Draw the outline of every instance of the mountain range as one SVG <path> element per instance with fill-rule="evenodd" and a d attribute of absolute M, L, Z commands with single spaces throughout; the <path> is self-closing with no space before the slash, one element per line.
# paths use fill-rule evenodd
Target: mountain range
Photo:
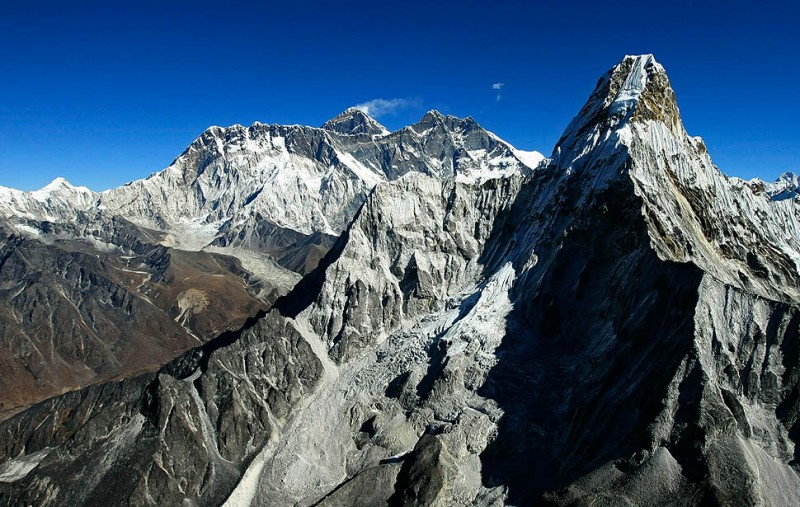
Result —
<path fill-rule="evenodd" d="M 319 128 L 259 124 L 208 129 L 167 168 L 145 179 L 100 193 L 59 180 L 30 193 L 0 187 L 0 418 L 0 502 L 10 504 L 241 505 L 800 505 L 800 202 L 797 177 L 788 172 L 772 183 L 726 177 L 712 162 L 703 140 L 686 133 L 667 74 L 651 55 L 628 56 L 605 74 L 548 157 L 516 149 L 473 121 L 430 111 L 416 124 L 391 132 L 358 109 L 348 109 Z"/>

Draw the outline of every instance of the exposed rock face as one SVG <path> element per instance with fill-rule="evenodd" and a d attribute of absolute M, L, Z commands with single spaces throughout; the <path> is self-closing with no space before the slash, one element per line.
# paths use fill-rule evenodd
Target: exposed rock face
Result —
<path fill-rule="evenodd" d="M 156 373 L 92 387 L 46 401 L 0 424 L 0 500 L 9 504 L 116 503 L 122 504 L 275 505 L 794 505 L 800 503 L 797 441 L 800 436 L 800 317 L 798 289 L 800 239 L 795 199 L 777 199 L 767 188 L 724 177 L 711 162 L 701 141 L 686 134 L 665 71 L 651 56 L 627 57 L 604 76 L 547 161 L 534 171 L 517 171 L 503 178 L 458 178 L 467 161 L 505 149 L 491 135 L 473 132 L 469 122 L 430 114 L 419 124 L 388 135 L 407 140 L 435 130 L 459 133 L 468 155 L 414 169 L 423 156 L 401 163 L 371 192 L 325 257 L 268 313 L 181 356 Z M 380 145 L 381 133 L 346 133 L 354 159 L 366 161 Z M 449 150 L 452 134 L 417 145 L 428 158 Z M 70 487 L 76 475 L 87 478 L 83 488 Z M 353 131 L 347 118 L 330 128 Z"/>
<path fill-rule="evenodd" d="M 537 156 L 515 150 L 471 121 L 429 113 L 418 126 L 392 134 L 362 112 L 351 108 L 319 128 L 255 124 L 250 127 L 210 128 L 163 172 L 99 194 L 58 179 L 40 191 L 26 192 L 0 188 L 0 216 L 3 220 L 5 263 L 0 301 L 8 301 L 0 324 L 7 352 L 0 357 L 0 391 L 0 419 L 13 409 L 102 380 L 159 367 L 186 350 L 226 330 L 236 329 L 258 310 L 265 309 L 315 267 L 354 215 L 375 185 L 409 171 L 425 170 L 445 179 L 462 178 L 490 179 L 529 171 Z"/>
<path fill-rule="evenodd" d="M 700 139 L 689 137 L 681 126 L 671 89 L 662 68 L 649 58 L 633 61 L 644 71 L 644 85 L 631 121 L 621 130 L 621 140 L 628 147 L 630 162 L 629 174 L 642 207 L 651 246 L 661 259 L 678 261 L 698 269 L 701 277 L 696 289 L 697 299 L 684 314 L 691 319 L 691 341 L 673 374 L 669 387 L 661 393 L 663 409 L 647 428 L 649 441 L 621 467 L 619 461 L 602 466 L 551 497 L 556 503 L 585 503 L 623 493 L 632 502 L 674 503 L 677 496 L 684 504 L 715 503 L 726 505 L 790 505 L 800 498 L 795 454 L 796 418 L 787 414 L 797 411 L 795 370 L 798 358 L 793 348 L 797 333 L 798 220 L 796 207 L 790 202 L 769 200 L 769 196 L 723 177 L 712 164 Z"/>
<path fill-rule="evenodd" d="M 495 179 L 477 187 L 449 182 L 411 172 L 392 185 L 379 186 L 364 206 L 347 232 L 344 247 L 336 260 L 325 269 L 324 281 L 312 306 L 300 315 L 326 343 L 333 358 L 339 362 L 360 355 L 364 350 L 382 341 L 404 324 L 420 316 L 444 311 L 450 297 L 475 283 L 483 272 L 479 260 L 498 213 L 512 201 L 521 184 L 521 178 Z"/>
<path fill-rule="evenodd" d="M 225 335 L 182 357 L 158 373 L 140 376 L 126 381 L 95 386 L 47 401 L 5 422 L 6 430 L 26 436 L 25 441 L 5 442 L 1 455 L 6 458 L 30 453 L 33 447 L 47 455 L 36 470 L 42 474 L 21 480 L 11 474 L 12 486 L 28 485 L 22 490 L 4 490 L 0 495 L 4 503 L 20 500 L 34 504 L 68 501 L 92 503 L 172 504 L 186 498 L 193 503 L 220 504 L 240 478 L 242 469 L 257 451 L 274 441 L 276 430 L 291 418 L 291 409 L 319 383 L 321 365 L 299 333 L 288 324 L 269 317 L 247 325 L 249 330 L 236 334 L 237 341 L 229 345 L 230 335 Z M 74 488 L 75 473 L 82 474 L 81 488 Z M 264 340 L 270 334 L 275 340 Z"/>
<path fill-rule="evenodd" d="M 150 177 L 99 195 L 99 203 L 110 211 L 152 228 L 172 231 L 178 244 L 191 242 L 185 234 L 193 231 L 206 233 L 205 241 L 237 246 L 245 241 L 252 250 L 254 232 L 266 225 L 307 235 L 318 232 L 337 235 L 344 230 L 371 189 L 380 182 L 392 180 L 409 171 L 417 171 L 447 178 L 489 178 L 530 171 L 528 165 L 544 157 L 519 152 L 483 129 L 472 119 L 465 120 L 430 112 L 416 125 L 391 133 L 359 110 L 350 109 L 318 128 L 256 124 L 249 127 L 210 128 L 165 170 Z M 268 243 L 274 231 L 269 231 L 262 239 L 265 253 L 273 254 Z"/>

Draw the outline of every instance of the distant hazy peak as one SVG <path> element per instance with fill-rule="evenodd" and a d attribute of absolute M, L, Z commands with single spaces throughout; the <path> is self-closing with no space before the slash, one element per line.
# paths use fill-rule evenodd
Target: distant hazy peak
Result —
<path fill-rule="evenodd" d="M 435 127 L 439 126 L 451 131 L 470 131 L 475 129 L 483 131 L 484 129 L 470 116 L 465 118 L 449 115 L 445 115 L 436 110 L 430 110 L 417 122 L 409 127 L 419 134 L 424 133 Z"/>
<path fill-rule="evenodd" d="M 771 199 L 776 201 L 798 197 L 800 194 L 800 178 L 794 172 L 783 172 L 774 182 L 768 183 L 758 179 L 752 181 L 758 184 L 761 184 Z"/>

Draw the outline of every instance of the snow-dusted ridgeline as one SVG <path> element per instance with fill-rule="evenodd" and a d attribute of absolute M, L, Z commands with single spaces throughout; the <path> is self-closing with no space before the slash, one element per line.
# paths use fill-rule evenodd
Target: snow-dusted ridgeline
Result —
<path fill-rule="evenodd" d="M 410 171 L 417 171 L 463 182 L 478 182 L 530 171 L 545 158 L 539 153 L 519 151 L 480 127 L 470 118 L 464 120 L 430 111 L 418 124 L 390 133 L 373 119 L 357 109 L 349 109 L 319 128 L 260 124 L 209 128 L 167 168 L 146 178 L 98 194 L 82 187 L 73 187 L 60 178 L 38 192 L 23 192 L 0 187 L 0 210 L 5 216 L 21 219 L 56 221 L 72 221 L 77 211 L 100 211 L 105 214 L 121 216 L 139 225 L 169 233 L 168 245 L 186 249 L 199 249 L 212 243 L 222 246 L 241 246 L 237 241 L 252 234 L 260 222 L 306 235 L 317 233 L 339 235 L 374 186 Z"/>
<path fill-rule="evenodd" d="M 37 468 L 18 472 L 22 442 L 0 439 L 2 456 L 17 471 L 0 495 L 20 503 L 89 502 L 108 491 L 126 491 L 125 501 L 244 505 L 601 505 L 794 505 L 800 503 L 797 439 L 800 423 L 800 307 L 797 300 L 798 202 L 775 195 L 768 187 L 723 177 L 710 161 L 700 140 L 686 135 L 665 70 L 649 55 L 627 57 L 606 74 L 547 160 L 535 169 L 485 181 L 481 172 L 503 173 L 508 147 L 475 129 L 473 122 L 429 112 L 419 124 L 387 135 L 373 124 L 339 138 L 353 158 L 368 170 L 383 137 L 395 138 L 389 163 L 380 166 L 385 180 L 369 193 L 329 255 L 263 318 L 219 342 L 181 357 L 160 372 L 54 399 L 1 425 L 4 435 L 25 434 L 26 452 L 49 451 Z M 92 414 L 84 425 L 53 433 L 53 415 L 74 409 Z M 65 463 L 93 478 L 80 492 L 67 487 L 74 474 L 63 474 Z M 357 126 L 340 117 L 328 127 L 353 131 Z"/>

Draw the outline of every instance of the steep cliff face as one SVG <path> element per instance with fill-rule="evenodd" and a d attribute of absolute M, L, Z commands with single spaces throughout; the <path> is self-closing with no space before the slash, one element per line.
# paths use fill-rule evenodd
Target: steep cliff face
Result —
<path fill-rule="evenodd" d="M 336 259 L 325 268 L 323 281 L 312 305 L 296 317 L 307 322 L 328 347 L 331 357 L 340 362 L 357 357 L 399 329 L 412 323 L 421 316 L 444 311 L 451 296 L 474 285 L 484 271 L 479 261 L 498 214 L 512 202 L 522 183 L 522 178 L 495 179 L 477 186 L 445 181 L 417 173 L 410 173 L 392 184 L 379 186 L 365 204 L 348 230 Z"/>
<path fill-rule="evenodd" d="M 176 359 L 158 372 L 86 389 L 49 400 L 0 424 L 0 499 L 9 503 L 111 502 L 120 504 L 277 505 L 645 505 L 792 505 L 800 502 L 797 441 L 800 436 L 800 311 L 798 304 L 798 204 L 764 187 L 724 177 L 711 162 L 701 141 L 686 135 L 666 72 L 650 55 L 626 58 L 604 76 L 545 164 L 501 178 L 459 178 L 458 157 L 414 171 L 397 160 L 397 172 L 373 189 L 324 259 L 266 314 Z M 419 124 L 389 135 L 403 139 L 445 127 L 470 145 L 465 162 L 502 148 L 491 135 L 471 134 L 469 122 L 431 114 Z M 347 131 L 354 159 L 365 160 L 383 134 L 373 126 L 362 132 L 342 117 L 327 128 Z M 439 136 L 419 148 L 433 158 L 451 138 Z M 80 490 L 69 486 L 77 474 L 89 478 Z"/>
<path fill-rule="evenodd" d="M 795 443 L 797 428 L 796 370 L 798 245 L 797 205 L 791 200 L 774 200 L 763 190 L 723 176 L 711 162 L 701 139 L 688 137 L 681 124 L 665 72 L 651 59 L 632 59 L 632 68 L 641 67 L 642 84 L 636 106 L 628 112 L 632 119 L 619 131 L 629 151 L 629 173 L 637 198 L 641 199 L 650 245 L 661 260 L 682 262 L 701 274 L 693 299 L 685 299 L 683 315 L 669 320 L 673 325 L 690 320 L 688 348 L 679 356 L 668 388 L 661 394 L 661 410 L 644 432 L 650 441 L 628 457 L 605 464 L 550 498 L 557 503 L 584 504 L 621 494 L 633 503 L 650 502 L 670 505 L 678 497 L 683 504 L 715 503 L 725 505 L 787 505 L 797 503 L 799 493 Z M 675 290 L 673 277 L 668 290 Z"/>

